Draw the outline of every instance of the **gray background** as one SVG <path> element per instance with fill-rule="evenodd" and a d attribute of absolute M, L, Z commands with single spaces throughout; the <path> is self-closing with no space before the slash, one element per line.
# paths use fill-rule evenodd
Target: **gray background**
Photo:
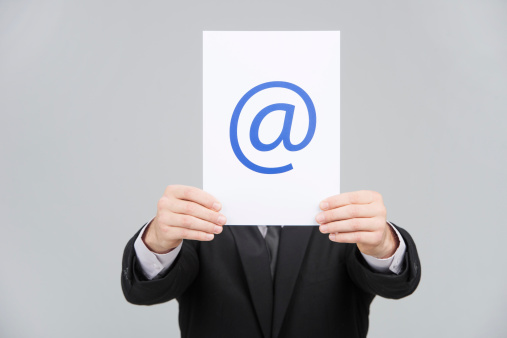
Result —
<path fill-rule="evenodd" d="M 400 301 L 375 299 L 371 308 L 370 337 L 505 337 L 507 333 L 507 274 L 503 244 L 507 235 L 505 220 L 507 125 L 507 5 L 505 1 L 268 1 L 0 1 L 0 202 L 1 224 L 0 247 L 0 337 L 170 337 L 178 335 L 176 302 L 150 307 L 131 306 L 123 298 L 120 287 L 121 256 L 124 245 L 139 227 L 154 215 L 157 201 L 167 184 L 179 183 L 202 187 L 202 38 L 202 30 L 341 30 L 342 42 L 341 79 L 342 89 L 342 190 L 375 189 L 384 195 L 390 220 L 409 230 L 417 242 L 422 262 L 423 280 L 414 295 Z"/>

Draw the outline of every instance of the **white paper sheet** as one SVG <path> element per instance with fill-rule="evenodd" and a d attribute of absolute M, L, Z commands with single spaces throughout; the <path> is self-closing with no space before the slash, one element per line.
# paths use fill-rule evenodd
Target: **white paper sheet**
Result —
<path fill-rule="evenodd" d="M 340 167 L 340 32 L 208 32 L 203 33 L 203 189 L 218 198 L 223 206 L 222 211 L 228 220 L 227 225 L 316 225 L 315 219 L 320 201 L 325 198 L 339 193 Z"/>

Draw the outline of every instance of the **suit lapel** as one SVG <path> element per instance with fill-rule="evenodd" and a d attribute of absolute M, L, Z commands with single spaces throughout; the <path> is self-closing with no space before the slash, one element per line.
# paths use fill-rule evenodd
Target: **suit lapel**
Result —
<path fill-rule="evenodd" d="M 265 338 L 271 337 L 273 306 L 273 283 L 270 269 L 269 258 L 264 239 L 256 226 L 229 226 L 232 232 L 236 242 L 237 247 L 246 277 L 252 301 L 261 327 Z"/>
<path fill-rule="evenodd" d="M 279 335 L 294 288 L 306 250 L 312 231 L 316 227 L 310 226 L 284 226 L 280 240 L 275 277 L 274 286 L 275 292 L 273 325 L 272 336 L 275 338 Z"/>

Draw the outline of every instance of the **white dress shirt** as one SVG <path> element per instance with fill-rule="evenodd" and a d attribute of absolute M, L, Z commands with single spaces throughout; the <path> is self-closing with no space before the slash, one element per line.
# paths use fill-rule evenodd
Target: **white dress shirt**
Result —
<path fill-rule="evenodd" d="M 150 280 L 169 269 L 179 253 L 182 247 L 182 243 L 177 247 L 168 253 L 164 254 L 160 254 L 150 251 L 144 243 L 142 237 L 146 227 L 151 222 L 148 222 L 141 231 L 134 244 L 136 255 L 145 276 Z M 399 240 L 399 245 L 395 253 L 391 257 L 384 259 L 380 259 L 361 253 L 368 265 L 374 270 L 381 273 L 385 273 L 392 272 L 396 274 L 399 274 L 402 268 L 402 264 L 406 249 L 406 244 L 396 228 L 389 222 L 388 222 L 395 232 Z M 267 232 L 267 226 L 258 226 L 259 230 L 264 238 Z"/>

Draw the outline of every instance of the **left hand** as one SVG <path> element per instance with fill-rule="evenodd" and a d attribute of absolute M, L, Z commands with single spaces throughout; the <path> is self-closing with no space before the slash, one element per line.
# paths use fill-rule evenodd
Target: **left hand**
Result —
<path fill-rule="evenodd" d="M 395 233 L 391 230 L 391 226 L 386 222 L 386 211 L 381 194 L 373 191 L 358 191 L 352 192 L 344 193 L 327 198 L 320 203 L 320 209 L 324 211 L 320 213 L 315 217 L 320 226 L 320 232 L 329 234 L 330 241 L 345 243 L 356 243 L 358 248 L 363 253 L 378 258 L 387 258 L 393 255 L 399 245 L 399 241 Z"/>

